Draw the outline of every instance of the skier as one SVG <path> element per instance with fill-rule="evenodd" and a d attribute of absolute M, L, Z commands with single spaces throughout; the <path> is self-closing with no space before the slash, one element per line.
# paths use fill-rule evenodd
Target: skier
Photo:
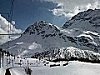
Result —
<path fill-rule="evenodd" d="M 10 70 L 9 72 L 9 67 L 7 70 L 6 68 L 6 72 L 5 75 L 11 75 Z"/>
<path fill-rule="evenodd" d="M 27 68 L 26 66 L 25 71 L 27 75 L 31 75 L 32 70 L 28 67 Z"/>

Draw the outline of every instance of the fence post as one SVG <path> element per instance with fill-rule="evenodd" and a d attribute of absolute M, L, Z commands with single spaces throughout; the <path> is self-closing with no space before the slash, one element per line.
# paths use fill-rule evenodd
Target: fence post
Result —
<path fill-rule="evenodd" d="M 0 47 L 0 69 L 1 67 L 1 58 L 2 54 L 1 56 L 2 52 L 2 49 Z"/>
<path fill-rule="evenodd" d="M 2 67 L 4 67 L 4 51 L 2 51 Z"/>

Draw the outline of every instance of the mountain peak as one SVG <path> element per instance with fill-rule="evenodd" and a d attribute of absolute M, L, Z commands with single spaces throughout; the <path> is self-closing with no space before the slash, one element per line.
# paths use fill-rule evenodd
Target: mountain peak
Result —
<path fill-rule="evenodd" d="M 47 22 L 43 21 L 40 21 L 36 22 L 31 25 L 26 29 L 24 33 L 31 33 L 35 32 L 35 28 L 37 30 L 39 28 L 41 28 L 47 25 Z"/>
<path fill-rule="evenodd" d="M 25 31 L 24 34 L 28 33 L 31 34 L 35 34 L 36 31 L 37 33 L 37 34 L 42 31 L 46 31 L 44 32 L 48 31 L 52 32 L 51 31 L 53 32 L 54 31 L 58 31 L 59 30 L 58 27 L 50 23 L 48 23 L 45 21 L 38 21 L 40 22 L 36 22 L 28 27 Z"/>
<path fill-rule="evenodd" d="M 40 26 L 47 25 L 47 22 L 45 21 L 38 21 L 33 24 L 35 26 Z"/>
<path fill-rule="evenodd" d="M 81 12 L 74 16 L 74 18 L 73 16 L 71 20 L 75 20 L 76 18 L 76 20 L 83 19 L 87 19 L 87 20 L 96 16 L 100 15 L 100 9 L 93 9 L 95 10 L 91 9 L 86 10 L 88 11 Z"/>
<path fill-rule="evenodd" d="M 72 19 L 66 22 L 63 26 L 63 28 L 70 28 L 70 29 L 74 28 L 78 28 L 84 30 L 96 32 L 99 32 L 100 33 L 99 29 L 100 31 L 100 9 L 93 9 L 95 10 L 90 9 L 89 10 L 82 12 L 79 13 L 73 17 L 72 18 Z"/>

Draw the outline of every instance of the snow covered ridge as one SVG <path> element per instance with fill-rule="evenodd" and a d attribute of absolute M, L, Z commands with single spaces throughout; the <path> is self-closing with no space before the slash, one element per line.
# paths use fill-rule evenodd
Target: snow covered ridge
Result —
<path fill-rule="evenodd" d="M 1 48 L 9 50 L 9 52 L 14 54 L 17 55 L 25 56 L 30 57 L 34 55 L 35 54 L 33 53 L 46 51 L 51 50 L 55 50 L 57 48 L 61 49 L 59 48 L 66 47 L 64 48 L 71 46 L 76 47 L 80 49 L 87 50 L 85 49 L 90 50 L 96 52 L 100 52 L 99 50 L 100 40 L 100 36 L 97 32 L 85 31 L 81 30 L 77 28 L 69 29 L 63 29 L 59 27 L 58 27 L 55 25 L 42 21 L 39 22 L 37 22 L 27 28 L 23 34 L 18 39 L 11 41 L 8 42 L 2 45 L 1 44 Z"/>
<path fill-rule="evenodd" d="M 79 34 L 74 36 L 73 39 L 75 40 L 74 43 L 78 43 L 76 44 L 80 47 L 85 47 L 83 46 L 90 48 L 89 51 L 91 49 L 96 52 L 99 52 L 100 46 L 100 35 L 98 33 L 90 31 L 84 31 Z M 78 33 L 80 31 L 79 29 Z M 74 31 L 74 33 L 75 33 L 75 32 Z M 72 38 L 72 37 L 71 36 L 71 38 Z"/>
<path fill-rule="evenodd" d="M 36 35 L 43 34 L 47 34 L 49 36 L 50 33 L 52 35 L 50 36 L 55 36 L 57 32 L 60 32 L 59 27 L 57 27 L 57 26 L 50 23 L 48 23 L 44 21 L 38 21 L 40 22 L 35 22 L 34 24 L 29 26 L 25 31 L 24 34 L 31 34 L 29 35 L 34 34 L 38 34 Z M 55 33 L 55 34 L 54 35 L 54 33 Z"/>
<path fill-rule="evenodd" d="M 81 50 L 77 48 L 73 47 L 69 47 L 65 48 L 57 49 L 55 50 L 45 51 L 41 53 L 37 52 L 39 53 L 34 53 L 36 54 L 32 57 L 34 58 L 45 59 L 51 61 L 57 62 L 58 61 L 65 61 L 76 60 L 86 62 L 99 63 L 100 63 L 100 54 L 98 53 L 92 52 L 94 51 L 85 50 Z"/>
<path fill-rule="evenodd" d="M 92 50 L 96 52 L 100 52 L 99 50 L 100 48 L 100 34 L 96 32 L 88 31 L 84 31 L 78 28 L 75 28 L 71 29 L 64 29 L 60 31 L 64 34 L 66 39 L 68 39 L 68 41 L 71 41 L 69 42 L 76 44 L 72 47 L 76 47 L 81 49 L 85 49 Z M 68 47 L 68 46 L 67 45 L 67 47 Z"/>
<path fill-rule="evenodd" d="M 96 10 L 89 9 L 89 10 L 82 12 L 81 12 L 76 15 L 70 20 L 64 24 L 63 28 L 78 28 L 84 30 L 91 31 L 95 32 L 94 31 L 99 33 L 100 35 L 100 9 L 94 9 Z"/>
<path fill-rule="evenodd" d="M 15 54 L 16 55 L 17 55 L 19 54 L 17 53 L 21 53 L 19 55 L 23 55 L 26 56 L 24 55 L 28 56 L 32 56 L 34 53 L 38 52 L 41 52 L 45 50 L 48 50 L 58 48 L 69 46 L 74 44 L 72 43 L 66 38 L 67 32 L 65 34 L 65 31 L 62 32 L 59 27 L 56 26 L 52 24 L 42 21 L 39 22 L 37 22 L 27 28 L 23 34 L 18 39 L 11 41 L 8 42 L 2 45 L 1 48 L 6 49 L 10 50 L 8 51 Z"/>
<path fill-rule="evenodd" d="M 81 45 L 81 50 L 83 46 L 84 47 L 86 47 L 90 48 L 89 51 L 91 49 L 95 51 L 99 52 L 100 46 L 100 9 L 94 9 L 96 10 L 89 9 L 89 10 L 82 12 L 79 13 L 73 17 L 72 18 L 72 19 L 68 21 L 64 24 L 62 28 L 64 28 L 66 30 L 67 29 L 72 30 L 72 33 L 71 34 L 75 36 L 71 37 L 70 38 L 74 40 L 75 44 L 76 42 L 78 46 L 79 44 L 79 48 Z M 86 49 L 84 48 L 82 49 Z"/>
<path fill-rule="evenodd" d="M 50 51 L 48 50 L 52 51 L 52 50 L 64 48 L 72 46 L 73 47 L 79 48 L 81 50 L 87 50 L 96 52 L 100 53 L 100 39 L 99 26 L 98 28 L 94 28 L 93 24 L 90 23 L 90 20 L 96 16 L 98 16 L 100 15 L 99 12 L 100 11 L 99 9 L 91 10 L 90 8 L 90 10 L 83 12 L 80 13 L 74 17 L 63 26 L 63 28 L 61 28 L 57 26 L 50 23 L 48 23 L 44 21 L 37 22 L 32 25 L 29 26 L 21 36 L 22 37 L 17 38 L 16 40 L 10 41 L 2 45 L 1 44 L 1 48 L 6 49 L 11 53 L 15 54 L 16 55 L 25 56 L 30 57 L 34 55 L 34 53 L 38 53 L 37 52 L 41 53 L 45 51 Z M 90 17 L 89 19 L 85 19 L 83 20 L 84 16 L 85 18 Z M 98 19 L 100 18 L 97 18 L 96 21 L 100 21 Z M 65 26 L 67 25 L 68 27 Z M 96 22 L 95 24 L 97 24 Z"/>
<path fill-rule="evenodd" d="M 30 26 L 25 30 L 24 34 L 28 34 L 27 33 L 31 35 L 33 34 L 42 35 L 40 36 L 44 39 L 52 37 L 57 37 L 58 38 L 59 37 L 64 40 L 64 42 L 72 41 L 70 42 L 77 44 L 79 46 L 85 47 L 84 46 L 88 48 L 80 48 L 83 49 L 89 49 L 90 50 L 91 49 L 95 51 L 95 52 L 99 52 L 100 43 L 99 39 L 100 41 L 100 35 L 96 32 L 88 31 L 84 31 L 77 28 L 69 29 L 62 29 L 58 27 L 55 25 L 48 23 L 44 21 L 39 21 L 41 22 L 37 22 Z"/>

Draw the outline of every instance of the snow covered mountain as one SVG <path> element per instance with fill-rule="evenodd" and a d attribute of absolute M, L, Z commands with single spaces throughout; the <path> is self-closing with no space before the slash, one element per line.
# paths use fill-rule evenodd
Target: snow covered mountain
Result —
<path fill-rule="evenodd" d="M 22 37 L 17 38 L 16 40 L 10 41 L 2 45 L 1 44 L 1 48 L 9 50 L 9 52 L 14 54 L 17 55 L 28 57 L 32 57 L 39 55 L 39 57 L 49 55 L 52 54 L 54 55 L 50 57 L 48 57 L 54 59 L 61 58 L 63 58 L 59 56 L 64 56 L 64 59 L 66 59 L 66 57 L 71 59 L 74 57 L 75 60 L 77 58 L 79 60 L 83 59 L 84 61 L 84 58 L 90 61 L 92 60 L 96 61 L 100 60 L 100 36 L 99 27 L 95 27 L 96 26 L 99 26 L 100 18 L 98 18 L 100 15 L 100 10 L 98 9 L 93 10 L 89 9 L 88 11 L 82 12 L 75 16 L 70 20 L 64 24 L 65 25 L 61 28 L 57 26 L 50 23 L 48 23 L 44 21 L 37 22 L 32 25 L 29 26 L 21 36 Z M 55 51 L 57 51 L 56 55 L 55 55 Z M 59 51 L 63 51 L 64 52 L 59 52 Z M 41 53 L 43 53 L 43 56 L 42 55 Z M 55 57 L 53 58 L 52 58 L 53 56 Z M 94 25 L 95 23 L 95 26 Z"/>
<path fill-rule="evenodd" d="M 74 28 L 78 28 L 82 30 L 90 31 L 100 33 L 100 9 L 94 9 L 96 10 L 89 9 L 89 10 L 82 12 L 79 13 L 73 17 L 72 18 L 72 19 L 65 23 L 63 27 L 64 28 L 70 28 L 70 29 Z"/>
<path fill-rule="evenodd" d="M 65 31 L 67 30 L 63 30 L 58 27 L 55 25 L 48 23 L 47 23 L 43 21 L 39 21 L 41 22 L 37 22 L 27 28 L 23 34 L 22 34 L 20 38 L 16 39 L 17 40 L 10 41 L 6 43 L 1 46 L 2 48 L 7 49 L 12 53 L 16 54 L 17 56 L 17 54 L 24 55 L 32 56 L 32 54 L 34 54 L 36 52 L 41 52 L 47 50 L 58 48 L 60 48 L 68 46 L 74 46 L 75 44 L 70 42 L 66 37 L 68 37 L 65 35 L 70 34 Z"/>
<path fill-rule="evenodd" d="M 72 18 L 72 19 L 65 23 L 63 26 L 64 29 L 68 29 L 72 30 L 75 29 L 74 34 L 76 30 L 77 33 L 78 31 L 78 35 L 76 35 L 75 34 L 74 39 L 76 39 L 77 44 L 78 42 L 79 48 L 81 45 L 81 49 L 83 47 L 87 48 L 86 47 L 90 48 L 88 49 L 91 50 L 91 49 L 95 51 L 100 52 L 99 49 L 100 51 L 100 9 L 94 9 L 96 10 L 89 9 L 89 10 L 82 12 L 79 13 L 73 17 Z"/>

